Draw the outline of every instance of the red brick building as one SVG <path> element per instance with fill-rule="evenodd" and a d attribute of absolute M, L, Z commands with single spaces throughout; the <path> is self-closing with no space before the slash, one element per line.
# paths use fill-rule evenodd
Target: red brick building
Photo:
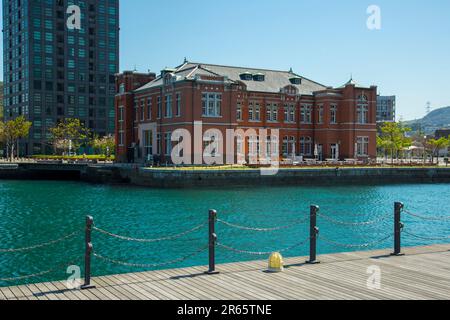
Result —
<path fill-rule="evenodd" d="M 292 71 L 279 71 L 186 62 L 176 68 L 163 70 L 160 75 L 129 72 L 117 75 L 116 118 L 117 160 L 123 162 L 141 162 L 146 160 L 150 154 L 163 163 L 171 161 L 170 155 L 175 143 L 171 142 L 171 134 L 177 129 L 183 128 L 194 133 L 194 122 L 203 121 L 203 131 L 213 128 L 221 130 L 226 138 L 226 129 L 280 129 L 279 151 L 280 159 L 299 155 L 305 158 L 334 159 L 370 159 L 376 157 L 376 121 L 377 87 L 361 87 L 352 80 L 338 88 L 328 87 L 296 74 Z M 251 149 L 246 140 L 246 152 Z"/>

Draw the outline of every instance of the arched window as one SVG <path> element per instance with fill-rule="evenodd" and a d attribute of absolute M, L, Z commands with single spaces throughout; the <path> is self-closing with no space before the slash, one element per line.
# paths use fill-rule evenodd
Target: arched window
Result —
<path fill-rule="evenodd" d="M 330 109 L 330 123 L 332 124 L 336 124 L 337 122 L 337 106 L 333 105 L 332 105 Z"/>
<path fill-rule="evenodd" d="M 259 136 L 251 134 L 248 138 L 248 152 L 249 164 L 257 164 L 257 162 L 259 154 Z"/>
<path fill-rule="evenodd" d="M 319 105 L 317 109 L 318 117 L 317 121 L 320 125 L 321 124 L 324 122 L 324 107 L 323 105 Z"/>
<path fill-rule="evenodd" d="M 206 164 L 223 164 L 223 136 L 222 132 L 218 129 L 209 129 L 204 133 L 203 142 L 203 153 L 204 159 Z"/>
<path fill-rule="evenodd" d="M 283 140 L 282 151 L 284 157 L 288 156 L 289 152 L 289 138 L 288 136 L 284 136 Z"/>
<path fill-rule="evenodd" d="M 359 96 L 358 99 L 359 102 L 366 102 L 367 104 L 368 99 L 366 95 L 363 94 Z"/>
<path fill-rule="evenodd" d="M 164 84 L 166 85 L 170 85 L 172 82 L 173 74 L 169 73 L 165 75 L 164 78 Z"/>
<path fill-rule="evenodd" d="M 357 113 L 357 123 L 362 124 L 367 124 L 369 121 L 369 109 L 367 96 L 363 95 L 358 96 Z"/>
<path fill-rule="evenodd" d="M 301 137 L 300 140 L 300 154 L 304 156 L 307 156 L 312 155 L 312 141 L 311 137 Z"/>
<path fill-rule="evenodd" d="M 296 156 L 297 151 L 296 148 L 296 138 L 293 136 L 292 135 L 289 139 L 289 152 L 292 156 Z"/>
<path fill-rule="evenodd" d="M 300 118 L 300 122 L 304 124 L 311 124 L 312 122 L 312 106 L 310 105 L 302 105 L 300 110 L 301 110 Z"/>
<path fill-rule="evenodd" d="M 296 95 L 300 92 L 299 91 L 295 86 L 289 85 L 280 89 L 280 92 L 283 93 L 290 95 Z"/>

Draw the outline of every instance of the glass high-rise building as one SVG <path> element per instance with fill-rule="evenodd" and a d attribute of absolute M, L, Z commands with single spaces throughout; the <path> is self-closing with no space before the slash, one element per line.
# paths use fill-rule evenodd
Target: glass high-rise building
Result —
<path fill-rule="evenodd" d="M 29 138 L 21 142 L 21 154 L 38 154 L 52 152 L 52 147 L 49 143 L 49 129 L 65 118 L 78 118 L 95 133 L 101 136 L 114 133 L 115 115 L 114 111 L 115 75 L 119 70 L 119 0 L 3 0 L 3 18 L 4 110 L 5 121 L 23 115 L 33 123 Z"/>
<path fill-rule="evenodd" d="M 378 95 L 377 98 L 377 122 L 381 123 L 388 122 L 395 122 L 396 120 L 396 96 L 382 96 Z"/>

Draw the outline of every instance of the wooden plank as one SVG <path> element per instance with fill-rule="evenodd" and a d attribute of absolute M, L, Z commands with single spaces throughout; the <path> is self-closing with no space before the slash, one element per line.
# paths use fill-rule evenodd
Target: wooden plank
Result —
<path fill-rule="evenodd" d="M 95 282 L 97 287 L 96 289 L 101 291 L 102 292 L 107 295 L 110 295 L 112 300 L 127 300 L 127 297 L 121 291 L 114 287 L 110 285 L 106 277 L 100 277 L 95 279 Z"/>
<path fill-rule="evenodd" d="M 96 287 L 92 289 L 88 289 L 88 292 L 89 290 L 91 294 L 95 295 L 98 299 L 103 300 L 120 300 L 114 296 L 110 294 L 102 288 L 98 286 L 96 286 Z"/>
<path fill-rule="evenodd" d="M 384 273 L 385 277 L 383 282 L 386 283 L 386 279 L 392 282 L 395 282 L 398 288 L 404 287 L 405 282 L 402 278 L 407 277 L 406 284 L 412 284 L 416 287 L 421 287 L 423 280 L 425 276 L 420 276 L 412 272 L 403 272 L 401 265 L 398 264 L 399 259 L 395 258 L 391 258 L 389 259 L 383 259 L 380 261 L 371 260 L 365 261 L 354 261 L 346 262 L 347 265 L 352 264 L 361 266 L 360 272 L 362 272 L 370 265 L 377 265 L 383 268 Z M 410 262 L 406 262 L 410 257 L 402 257 L 401 261 L 405 262 L 410 265 Z M 354 272 L 351 274 L 347 274 L 347 278 L 354 276 Z M 407 292 L 413 292 L 416 290 L 411 290 L 411 288 L 408 288 Z M 344 264 L 342 264 L 335 266 L 338 268 Z M 386 265 L 386 262 L 391 263 Z"/>
<path fill-rule="evenodd" d="M 159 295 L 160 297 L 161 295 L 161 300 L 177 300 L 177 296 L 173 293 L 157 285 L 157 281 L 152 281 L 150 282 L 142 282 L 142 286 L 144 289 Z"/>
<path fill-rule="evenodd" d="M 301 296 L 303 296 L 304 292 L 299 291 L 297 287 L 292 285 L 292 279 L 285 280 L 278 276 L 271 278 L 262 276 L 255 273 L 252 278 L 252 284 L 254 280 L 255 281 L 254 285 L 258 285 L 263 286 L 266 290 L 270 290 L 277 293 L 282 299 L 305 299 Z M 347 294 L 343 288 L 331 288 L 328 283 L 319 279 L 314 279 L 314 283 L 325 285 L 327 286 L 326 291 L 327 293 L 334 292 L 340 294 L 341 298 L 352 299 L 357 297 L 352 296 L 354 295 Z M 236 273 L 236 277 L 245 279 L 246 275 L 240 273 Z"/>
<path fill-rule="evenodd" d="M 205 285 L 201 282 L 201 278 L 213 277 L 215 281 L 216 277 L 208 275 L 203 273 L 204 269 L 198 272 L 194 272 L 198 270 L 191 267 L 191 275 L 186 276 L 186 275 L 180 277 L 176 270 L 166 270 L 168 277 L 168 281 L 175 283 L 180 287 L 183 287 L 195 294 L 195 299 L 200 300 L 214 300 L 221 299 L 222 295 L 218 294 L 218 292 L 213 290 L 215 286 L 209 284 Z"/>
<path fill-rule="evenodd" d="M 282 283 L 282 282 L 275 281 L 269 278 L 270 279 L 265 281 L 269 283 L 267 284 L 270 286 L 275 286 L 279 285 L 279 287 Z M 283 282 L 283 285 L 284 283 L 287 287 L 286 290 L 289 290 L 289 283 L 291 282 L 289 282 L 286 284 Z M 301 270 L 299 269 L 295 269 L 291 268 L 290 270 Z M 261 282 L 265 283 L 263 279 Z M 292 285 L 290 286 L 293 288 L 295 288 Z M 320 265 L 316 266 L 316 267 L 320 267 L 318 266 Z M 262 272 L 263 268 L 261 271 Z M 347 297 L 350 298 L 352 297 Z"/>
<path fill-rule="evenodd" d="M 85 291 L 76 289 L 68 289 L 66 283 L 60 282 L 49 282 L 45 283 L 45 284 L 49 290 L 55 292 L 57 295 L 61 297 L 65 297 L 68 292 L 73 295 L 77 297 L 80 300 L 90 300 L 88 295 L 85 294 Z"/>
<path fill-rule="evenodd" d="M 387 279 L 395 283 L 398 288 L 402 287 L 407 288 L 408 291 L 417 293 L 429 298 L 435 298 L 437 295 L 443 297 L 450 297 L 450 278 L 448 272 L 442 273 L 436 272 L 433 266 L 434 261 L 429 260 L 427 273 L 421 268 L 414 270 L 409 267 L 406 270 L 403 265 L 398 264 L 398 262 L 392 262 L 392 260 L 385 260 L 377 264 L 381 268 Z M 408 261 L 405 266 L 409 266 L 412 262 Z M 404 261 L 408 258 L 401 260 Z"/>
<path fill-rule="evenodd" d="M 7 300 L 6 296 L 3 294 L 3 291 L 1 287 L 0 290 L 0 300 Z"/>
<path fill-rule="evenodd" d="M 139 300 L 143 299 L 142 293 L 141 293 L 130 286 L 129 287 L 128 281 L 124 281 L 126 280 L 120 277 L 122 276 L 113 275 L 111 276 L 106 277 L 105 281 L 112 284 L 110 285 L 120 289 L 125 296 L 126 296 L 128 300 Z"/>
<path fill-rule="evenodd" d="M 28 287 L 33 293 L 35 297 L 39 300 L 50 300 L 48 296 L 42 294 L 41 290 L 34 284 L 29 284 Z"/>
<path fill-rule="evenodd" d="M 193 280 L 197 283 L 201 290 L 209 297 L 214 296 L 216 299 L 223 300 L 225 296 L 230 297 L 227 299 L 236 300 L 249 299 L 248 295 L 243 294 L 242 290 L 238 290 L 230 289 L 230 285 L 236 286 L 235 280 L 229 279 L 223 274 L 219 275 L 212 275 L 203 277 Z"/>
<path fill-rule="evenodd" d="M 4 295 L 7 300 L 14 299 L 15 299 L 15 295 L 14 294 L 9 287 L 4 287 L 6 288 L 2 288 L 3 295 Z"/>
<path fill-rule="evenodd" d="M 23 292 L 16 286 L 13 286 L 9 287 L 9 288 L 14 295 L 16 299 L 19 299 L 24 297 Z"/>
<path fill-rule="evenodd" d="M 22 285 L 17 287 L 21 290 L 24 296 L 29 300 L 37 300 L 37 299 L 33 294 L 31 290 L 26 285 Z"/>
<path fill-rule="evenodd" d="M 120 298 L 115 295 L 114 291 L 109 291 L 104 288 L 101 283 L 97 282 L 95 284 L 95 288 L 89 290 L 92 292 L 92 293 L 99 297 L 103 300 L 111 300 L 116 301 L 121 300 Z M 98 279 L 95 280 L 98 281 Z"/>
<path fill-rule="evenodd" d="M 158 300 L 161 299 L 161 296 L 156 294 L 153 292 L 149 291 L 143 286 L 142 285 L 143 282 L 148 282 L 143 278 L 138 277 L 138 274 L 134 273 L 130 273 L 130 274 L 121 275 L 124 279 L 128 280 L 129 283 L 135 290 L 142 291 L 144 295 L 145 295 L 150 299 Z"/>
<path fill-rule="evenodd" d="M 223 288 L 224 286 L 232 284 L 230 283 L 230 279 L 225 279 L 226 276 L 224 274 L 216 275 L 210 275 L 204 274 L 204 268 L 193 267 L 192 270 L 199 272 L 195 272 L 190 276 L 184 276 L 178 277 L 178 281 L 184 285 L 189 287 L 201 294 L 196 298 L 206 297 L 203 299 L 210 300 L 218 300 L 223 299 L 223 297 L 228 291 Z M 234 290 L 231 294 L 233 295 L 232 299 L 243 299 L 244 297 L 239 293 Z M 247 296 L 247 299 L 251 298 L 251 296 Z"/>
<path fill-rule="evenodd" d="M 45 292 L 44 290 L 43 292 L 41 287 L 41 292 L 46 295 L 49 299 L 54 300 L 53 296 L 56 296 L 58 300 L 80 300 L 76 295 L 69 291 L 65 285 L 61 282 L 57 281 L 59 282 L 55 282 L 49 287 L 46 286 Z"/>
<path fill-rule="evenodd" d="M 430 246 L 405 248 L 406 256 L 398 257 L 388 257 L 389 249 L 357 252 L 349 252 L 323 255 L 319 257 L 321 264 L 315 265 L 304 265 L 305 257 L 285 258 L 286 266 L 285 272 L 276 274 L 266 272 L 267 262 L 262 260 L 248 261 L 218 265 L 219 275 L 205 275 L 206 266 L 201 266 L 114 275 L 92 278 L 96 288 L 89 290 L 67 290 L 64 282 L 58 281 L 0 288 L 0 299 L 17 299 L 108 300 L 136 300 L 140 299 L 153 300 L 177 300 L 181 299 L 194 300 L 233 300 L 319 299 L 418 299 L 450 299 L 450 258 L 449 245 L 432 245 Z M 382 285 L 380 290 L 370 290 L 367 286 L 367 266 L 378 265 L 382 271 Z"/>
<path fill-rule="evenodd" d="M 200 299 L 205 300 L 209 299 L 208 295 L 205 294 L 202 290 L 198 290 L 198 289 L 193 283 L 186 279 L 185 281 L 183 278 L 173 279 L 171 279 L 171 277 L 178 276 L 177 271 L 175 271 L 167 270 L 166 275 L 167 273 L 167 280 L 165 280 L 159 281 L 165 285 L 168 285 L 172 284 L 176 291 L 180 292 L 181 294 L 186 295 L 186 291 L 188 291 L 191 296 L 189 299 Z"/>
<path fill-rule="evenodd" d="M 331 285 L 346 288 L 343 290 L 348 290 L 357 293 L 358 299 L 395 299 L 396 295 L 383 294 L 381 291 L 369 290 L 366 285 L 369 275 L 365 274 L 366 270 L 357 270 L 344 266 L 340 269 L 335 265 L 326 265 L 319 269 L 310 270 L 309 275 L 313 280 L 318 279 L 323 281 L 322 287 L 330 286 Z M 338 298 L 340 293 L 338 291 L 332 298 Z M 347 273 L 352 273 L 350 277 L 346 276 Z"/>
<path fill-rule="evenodd" d="M 126 283 L 122 283 L 121 280 L 114 276 L 106 276 L 101 279 L 103 280 L 105 284 L 104 288 L 109 291 L 110 290 L 115 290 L 116 294 L 115 295 L 120 297 L 121 299 L 126 300 L 135 300 L 140 298 L 138 293 L 137 296 L 134 289 L 130 289 Z"/>

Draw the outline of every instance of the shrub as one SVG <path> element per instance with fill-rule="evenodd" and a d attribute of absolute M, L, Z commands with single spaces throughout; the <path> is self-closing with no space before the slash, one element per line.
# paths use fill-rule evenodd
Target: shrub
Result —
<path fill-rule="evenodd" d="M 35 155 L 31 157 L 37 160 L 41 159 L 42 160 L 47 160 L 45 159 L 52 160 L 71 160 L 73 161 L 78 160 L 103 161 L 107 160 L 105 155 L 90 155 L 82 156 L 84 155 L 71 156 L 51 155 Z M 113 161 L 114 161 L 116 157 L 112 156 L 111 156 L 107 159 Z"/>

